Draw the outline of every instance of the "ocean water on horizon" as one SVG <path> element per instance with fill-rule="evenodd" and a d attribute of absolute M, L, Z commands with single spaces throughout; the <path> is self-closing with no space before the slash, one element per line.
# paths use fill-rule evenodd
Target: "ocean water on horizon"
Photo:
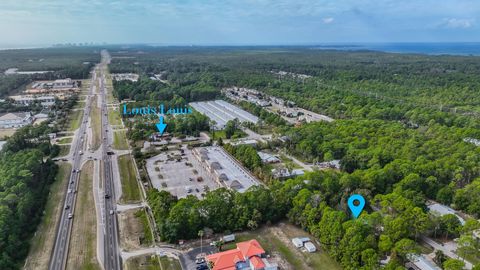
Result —
<path fill-rule="evenodd" d="M 471 55 L 480 56 L 480 42 L 460 42 L 456 43 L 450 43 L 360 43 L 338 44 L 332 44 L 315 46 L 316 49 L 352 50 L 367 50 L 396 53 L 413 53 L 435 55 L 461 55 L 466 56 Z"/>

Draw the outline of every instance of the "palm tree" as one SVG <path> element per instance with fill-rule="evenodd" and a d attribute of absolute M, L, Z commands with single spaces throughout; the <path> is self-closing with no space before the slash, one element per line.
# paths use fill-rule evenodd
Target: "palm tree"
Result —
<path fill-rule="evenodd" d="M 217 124 L 215 120 L 210 120 L 209 125 L 210 123 L 210 129 L 212 132 L 212 138 L 211 138 L 213 142 L 215 139 L 215 128 L 216 124 Z"/>
<path fill-rule="evenodd" d="M 201 253 L 203 253 L 203 240 L 202 242 L 203 238 L 204 232 L 203 230 L 199 230 L 198 235 L 201 239 Z"/>
<path fill-rule="evenodd" d="M 217 251 L 222 251 L 222 247 L 224 244 L 224 242 L 222 238 L 221 240 L 215 241 L 215 247 L 219 250 Z"/>

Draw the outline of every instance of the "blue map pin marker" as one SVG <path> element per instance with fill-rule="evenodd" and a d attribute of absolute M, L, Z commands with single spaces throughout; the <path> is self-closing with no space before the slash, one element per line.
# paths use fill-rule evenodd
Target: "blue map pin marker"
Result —
<path fill-rule="evenodd" d="M 348 200 L 348 206 L 350 209 L 355 219 L 356 218 L 361 214 L 365 205 L 365 200 L 362 195 L 357 194 L 353 194 L 355 195 L 350 196 Z M 358 205 L 353 204 L 355 203 L 353 202 L 358 201 Z"/>

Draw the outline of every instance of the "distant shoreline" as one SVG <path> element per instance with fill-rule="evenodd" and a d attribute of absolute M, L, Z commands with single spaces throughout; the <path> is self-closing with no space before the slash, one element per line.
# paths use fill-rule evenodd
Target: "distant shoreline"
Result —
<path fill-rule="evenodd" d="M 188 46 L 183 44 L 157 44 L 153 43 L 135 44 L 118 44 L 98 45 L 111 47 L 120 46 L 131 46 L 174 47 L 259 47 L 267 48 L 272 47 L 285 47 L 298 48 L 300 47 L 313 49 L 324 50 L 355 51 L 373 51 L 389 53 L 414 54 L 433 55 L 471 56 L 480 56 L 480 42 L 403 42 L 381 43 L 353 43 L 329 43 L 307 44 L 298 44 L 272 45 L 238 44 L 201 44 Z M 51 45 L 0 45 L 0 51 L 10 50 L 25 49 L 64 48 Z M 83 46 L 64 46 L 67 47 L 85 47 Z"/>

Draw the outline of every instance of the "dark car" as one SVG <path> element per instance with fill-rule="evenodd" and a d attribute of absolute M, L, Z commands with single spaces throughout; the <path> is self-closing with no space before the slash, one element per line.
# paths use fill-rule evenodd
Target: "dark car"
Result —
<path fill-rule="evenodd" d="M 105 194 L 104 198 L 105 197 L 107 199 L 111 198 L 110 197 L 110 195 L 109 194 Z"/>
<path fill-rule="evenodd" d="M 200 264 L 202 265 L 197 265 L 196 269 L 199 270 L 208 270 L 209 269 L 207 265 L 208 264 Z"/>

